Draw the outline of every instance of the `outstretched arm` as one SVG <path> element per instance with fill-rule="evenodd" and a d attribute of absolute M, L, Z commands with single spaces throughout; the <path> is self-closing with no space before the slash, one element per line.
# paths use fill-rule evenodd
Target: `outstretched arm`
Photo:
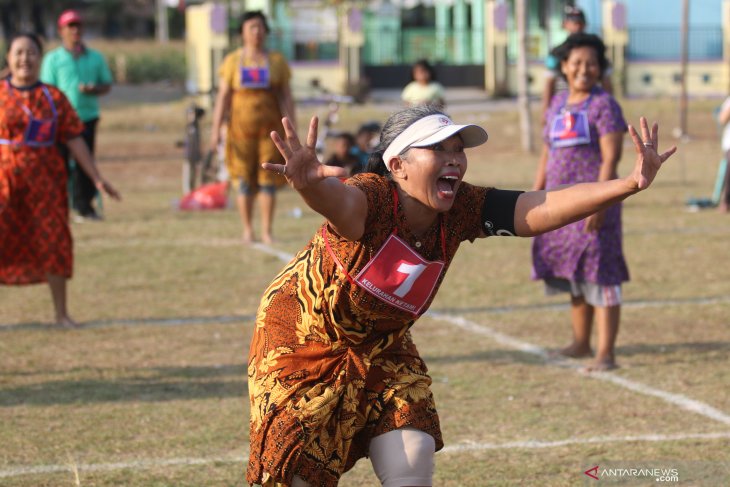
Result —
<path fill-rule="evenodd" d="M 367 211 L 367 202 L 365 194 L 358 188 L 344 184 L 339 178 L 348 176 L 344 168 L 322 165 L 317 158 L 315 151 L 318 121 L 316 116 L 311 119 L 305 147 L 301 145 L 299 138 L 290 120 L 284 116 L 282 120 L 287 140 L 283 140 L 276 132 L 271 132 L 272 139 L 285 160 L 284 164 L 263 163 L 262 168 L 284 175 L 289 185 L 298 191 L 308 206 L 325 217 L 338 234 L 350 240 L 357 240 L 363 235 Z"/>
<path fill-rule="evenodd" d="M 631 174 L 625 178 L 593 183 L 583 183 L 562 187 L 547 191 L 535 191 L 523 193 L 518 199 L 515 211 L 515 230 L 519 236 L 533 236 L 559 228 L 610 206 L 650 186 L 661 166 L 677 149 L 674 147 L 660 155 L 657 151 L 658 147 L 658 124 L 654 124 L 650 133 L 646 119 L 641 116 L 640 123 L 642 134 L 641 139 L 633 126 L 629 126 L 629 132 L 634 143 L 637 155 L 635 167 Z"/>

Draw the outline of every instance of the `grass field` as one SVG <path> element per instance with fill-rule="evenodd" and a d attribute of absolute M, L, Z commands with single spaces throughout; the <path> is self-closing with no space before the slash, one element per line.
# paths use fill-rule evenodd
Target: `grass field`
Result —
<path fill-rule="evenodd" d="M 163 93 L 164 104 L 142 92 L 143 106 L 119 92 L 106 105 L 97 149 L 102 170 L 125 194 L 123 203 L 105 202 L 105 222 L 74 224 L 76 271 L 69 288 L 72 316 L 86 324 L 78 330 L 60 331 L 47 325 L 53 315 L 46 286 L 0 288 L 0 486 L 243 486 L 248 437 L 248 406 L 245 364 L 253 317 L 262 291 L 289 256 L 309 239 L 322 218 L 307 210 L 292 190 L 281 191 L 275 225 L 277 245 L 245 247 L 239 243 L 240 227 L 234 210 L 185 214 L 172 209 L 179 195 L 182 152 L 173 145 L 181 138 L 185 101 Z M 582 485 L 594 481 L 582 472 L 598 465 L 602 469 L 675 469 L 680 485 L 730 486 L 730 216 L 710 211 L 688 212 L 683 204 L 689 196 L 710 196 L 720 153 L 717 131 L 710 115 L 716 100 L 691 102 L 690 136 L 650 190 L 626 202 L 624 209 L 625 250 L 633 280 L 624 287 L 625 300 L 617 352 L 621 368 L 611 373 L 584 375 L 579 361 L 549 359 L 546 351 L 565 345 L 570 336 L 566 297 L 544 298 L 540 284 L 530 281 L 529 239 L 490 239 L 463 245 L 431 310 L 414 328 L 414 339 L 429 366 L 447 448 L 436 456 L 435 486 Z M 521 190 L 530 186 L 537 157 L 520 153 L 515 112 L 458 106 L 455 118 L 481 122 L 490 132 L 490 143 L 469 152 L 469 182 Z M 674 100 L 623 101 L 624 111 L 633 124 L 641 113 L 661 122 L 664 146 L 677 119 Z M 359 121 L 388 115 L 382 107 L 345 108 L 340 127 L 353 130 Z M 379 485 L 365 459 L 340 482 L 344 486 Z M 656 478 L 615 475 L 600 480 L 621 485 L 650 485 Z M 626 173 L 634 159 L 628 146 L 620 169 Z M 304 208 L 298 219 L 291 210 Z"/>

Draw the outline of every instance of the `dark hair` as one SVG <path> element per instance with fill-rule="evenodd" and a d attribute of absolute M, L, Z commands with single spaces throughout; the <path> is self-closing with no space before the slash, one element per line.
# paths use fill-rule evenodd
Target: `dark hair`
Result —
<path fill-rule="evenodd" d="M 7 44 L 5 56 L 2 69 L 0 69 L 0 77 L 4 78 L 9 75 L 9 66 L 7 60 L 9 54 L 13 43 L 17 40 L 21 38 L 27 38 L 31 40 L 35 45 L 38 49 L 40 55 L 42 56 L 43 52 L 43 46 L 40 37 L 33 33 L 29 32 L 19 32 L 12 36 Z"/>
<path fill-rule="evenodd" d="M 556 48 L 554 52 L 561 63 L 569 58 L 571 51 L 576 48 L 587 47 L 593 48 L 596 53 L 602 76 L 608 67 L 609 63 L 605 54 L 606 48 L 604 43 L 598 36 L 581 32 L 570 35 L 563 43 Z M 560 73 L 563 78 L 566 78 L 561 69 Z"/>
<path fill-rule="evenodd" d="M 353 134 L 349 132 L 340 132 L 334 137 L 336 138 L 345 140 L 350 146 L 354 146 L 356 142 Z"/>
<path fill-rule="evenodd" d="M 358 128 L 357 133 L 358 136 L 365 133 L 370 134 L 376 134 L 381 131 L 381 127 L 379 122 L 375 121 L 371 121 L 364 123 Z"/>
<path fill-rule="evenodd" d="M 384 125 L 380 135 L 380 141 L 378 145 L 370 155 L 368 161 L 366 172 L 374 173 L 383 176 L 390 177 L 390 173 L 385 165 L 383 158 L 384 152 L 397 136 L 401 134 L 404 130 L 417 121 L 425 117 L 436 114 L 445 115 L 442 111 L 432 106 L 426 105 L 420 105 L 407 108 L 399 111 L 391 115 Z"/>
<path fill-rule="evenodd" d="M 421 59 L 417 61 L 412 67 L 411 72 L 411 81 L 414 81 L 413 71 L 416 67 L 420 67 L 424 69 L 429 73 L 429 77 L 432 82 L 436 81 L 436 73 L 434 67 L 425 59 Z"/>
<path fill-rule="evenodd" d="M 265 14 L 259 10 L 253 11 L 247 11 L 240 17 L 238 30 L 239 34 L 242 33 L 243 27 L 246 22 L 253 19 L 258 18 L 262 21 L 267 35 L 270 31 L 270 29 Z"/>
<path fill-rule="evenodd" d="M 564 21 L 571 21 L 586 24 L 585 16 L 583 11 L 576 7 L 568 6 L 565 8 Z"/>
<path fill-rule="evenodd" d="M 13 43 L 17 40 L 21 38 L 28 38 L 34 43 L 38 50 L 41 55 L 43 54 L 43 46 L 40 37 L 33 33 L 29 32 L 19 32 L 12 36 L 7 44 L 6 52 L 6 56 L 9 54 Z"/>

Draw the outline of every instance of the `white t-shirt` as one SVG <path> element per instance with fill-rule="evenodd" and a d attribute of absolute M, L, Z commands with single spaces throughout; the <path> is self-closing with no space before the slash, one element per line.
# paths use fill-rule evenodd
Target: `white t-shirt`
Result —
<path fill-rule="evenodd" d="M 411 81 L 404 89 L 401 96 L 403 101 L 410 105 L 433 104 L 444 102 L 444 88 L 439 82 L 431 82 L 427 85 L 423 85 L 415 81 Z"/>

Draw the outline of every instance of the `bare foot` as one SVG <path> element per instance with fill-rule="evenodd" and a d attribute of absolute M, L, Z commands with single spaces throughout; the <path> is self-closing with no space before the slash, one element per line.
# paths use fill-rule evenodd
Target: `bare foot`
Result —
<path fill-rule="evenodd" d="M 614 358 L 612 357 L 607 357 L 605 358 L 598 358 L 591 364 L 587 366 L 582 370 L 585 372 L 602 372 L 616 369 L 619 367 Z"/>
<path fill-rule="evenodd" d="M 592 357 L 593 353 L 590 347 L 574 343 L 560 350 L 552 351 L 549 355 L 553 358 L 560 357 L 579 358 Z"/>
<path fill-rule="evenodd" d="M 262 242 L 265 244 L 270 245 L 274 243 L 275 241 L 271 235 L 263 235 L 262 238 Z"/>
<path fill-rule="evenodd" d="M 717 211 L 721 213 L 727 213 L 729 212 L 729 208 L 727 204 L 725 203 L 720 203 L 717 208 Z"/>
<path fill-rule="evenodd" d="M 79 323 L 75 321 L 67 315 L 63 317 L 57 318 L 56 322 L 56 326 L 63 328 L 71 329 L 72 328 L 76 328 L 81 327 Z"/>
<path fill-rule="evenodd" d="M 254 234 L 251 232 L 244 231 L 242 235 L 242 242 L 245 244 L 250 244 L 255 242 L 256 240 Z"/>

